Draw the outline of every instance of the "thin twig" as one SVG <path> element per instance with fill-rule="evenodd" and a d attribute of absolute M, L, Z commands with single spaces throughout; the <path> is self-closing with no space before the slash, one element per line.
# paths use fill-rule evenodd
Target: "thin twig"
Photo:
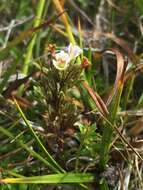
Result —
<path fill-rule="evenodd" d="M 15 23 L 15 19 L 14 21 L 13 19 L 8 27 L 7 33 L 5 39 L 5 43 L 4 43 L 2 48 L 5 48 L 9 39 L 11 32 Z"/>
<path fill-rule="evenodd" d="M 12 29 L 21 25 L 27 22 L 28 22 L 34 18 L 34 15 L 30 15 L 29 17 L 22 20 L 15 20 L 15 23 L 13 24 Z M 9 30 L 10 24 L 8 26 L 4 27 L 2 27 L 0 28 L 0 32 L 3 32 Z"/>

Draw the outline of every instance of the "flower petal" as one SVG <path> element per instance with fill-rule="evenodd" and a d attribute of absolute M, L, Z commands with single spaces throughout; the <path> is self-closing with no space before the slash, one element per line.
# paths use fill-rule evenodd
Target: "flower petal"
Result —
<path fill-rule="evenodd" d="M 66 52 L 62 51 L 58 52 L 60 53 L 55 54 L 55 59 L 53 61 L 53 65 L 54 65 L 56 69 L 61 70 L 65 70 L 68 66 L 70 61 L 70 57 L 69 56 Z"/>
<path fill-rule="evenodd" d="M 71 59 L 73 59 L 77 57 L 78 56 L 83 53 L 83 51 L 79 46 L 75 45 L 74 45 L 70 43 L 70 45 L 68 47 L 68 53 Z"/>

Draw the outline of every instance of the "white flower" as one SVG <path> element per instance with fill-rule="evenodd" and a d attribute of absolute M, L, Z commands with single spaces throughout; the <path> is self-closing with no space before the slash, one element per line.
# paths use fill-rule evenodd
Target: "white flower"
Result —
<path fill-rule="evenodd" d="M 69 54 L 63 51 L 60 52 L 56 54 L 55 55 L 55 59 L 53 61 L 53 65 L 54 65 L 56 69 L 61 70 L 65 70 L 68 66 L 70 61 L 70 57 Z"/>
<path fill-rule="evenodd" d="M 83 53 L 83 51 L 79 46 L 75 45 L 74 45 L 70 43 L 70 44 L 67 49 L 68 50 L 68 54 L 69 54 L 71 60 L 76 58 L 78 56 Z"/>
<path fill-rule="evenodd" d="M 74 45 L 70 43 L 70 44 L 67 48 L 67 53 L 64 51 L 63 50 L 56 54 L 55 55 L 55 59 L 53 61 L 53 65 L 54 65 L 56 69 L 60 70 L 64 70 L 69 66 L 69 62 L 74 59 L 82 53 L 83 51 L 79 46 L 75 45 Z"/>

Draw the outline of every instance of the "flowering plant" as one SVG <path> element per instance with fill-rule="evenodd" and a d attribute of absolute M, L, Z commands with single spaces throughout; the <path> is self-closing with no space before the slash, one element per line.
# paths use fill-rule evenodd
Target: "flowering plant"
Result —
<path fill-rule="evenodd" d="M 60 52 L 56 54 L 55 55 L 55 59 L 53 59 L 53 65 L 54 65 L 56 69 L 61 70 L 65 70 L 67 68 L 70 61 L 70 59 L 69 54 L 63 51 Z"/>
<path fill-rule="evenodd" d="M 55 68 L 59 70 L 63 70 L 67 69 L 67 68 L 69 65 L 70 61 L 71 61 L 76 58 L 81 54 L 83 53 L 83 51 L 79 46 L 75 45 L 74 45 L 70 43 L 70 44 L 67 48 L 67 52 L 66 52 L 62 50 L 58 53 L 56 53 L 53 60 L 53 64 Z"/>

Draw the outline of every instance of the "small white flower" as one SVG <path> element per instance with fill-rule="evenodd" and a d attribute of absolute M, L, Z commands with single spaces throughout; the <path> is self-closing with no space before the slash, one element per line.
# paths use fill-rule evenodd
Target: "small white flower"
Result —
<path fill-rule="evenodd" d="M 74 45 L 70 43 L 70 44 L 67 48 L 67 53 L 64 51 L 63 50 L 56 54 L 55 55 L 55 59 L 53 61 L 53 65 L 54 65 L 56 69 L 60 70 L 64 70 L 69 66 L 69 62 L 74 59 L 78 56 L 83 53 L 83 51 L 79 46 L 75 45 Z"/>
<path fill-rule="evenodd" d="M 78 56 L 83 53 L 83 51 L 79 46 L 75 45 L 74 45 L 70 43 L 70 44 L 67 49 L 68 50 L 68 54 L 69 54 L 71 60 L 76 58 Z"/>
<path fill-rule="evenodd" d="M 60 53 L 55 54 L 55 59 L 53 61 L 53 65 L 54 65 L 56 69 L 61 70 L 65 70 L 68 66 L 70 61 L 70 57 L 69 54 L 63 51 L 58 52 Z"/>

